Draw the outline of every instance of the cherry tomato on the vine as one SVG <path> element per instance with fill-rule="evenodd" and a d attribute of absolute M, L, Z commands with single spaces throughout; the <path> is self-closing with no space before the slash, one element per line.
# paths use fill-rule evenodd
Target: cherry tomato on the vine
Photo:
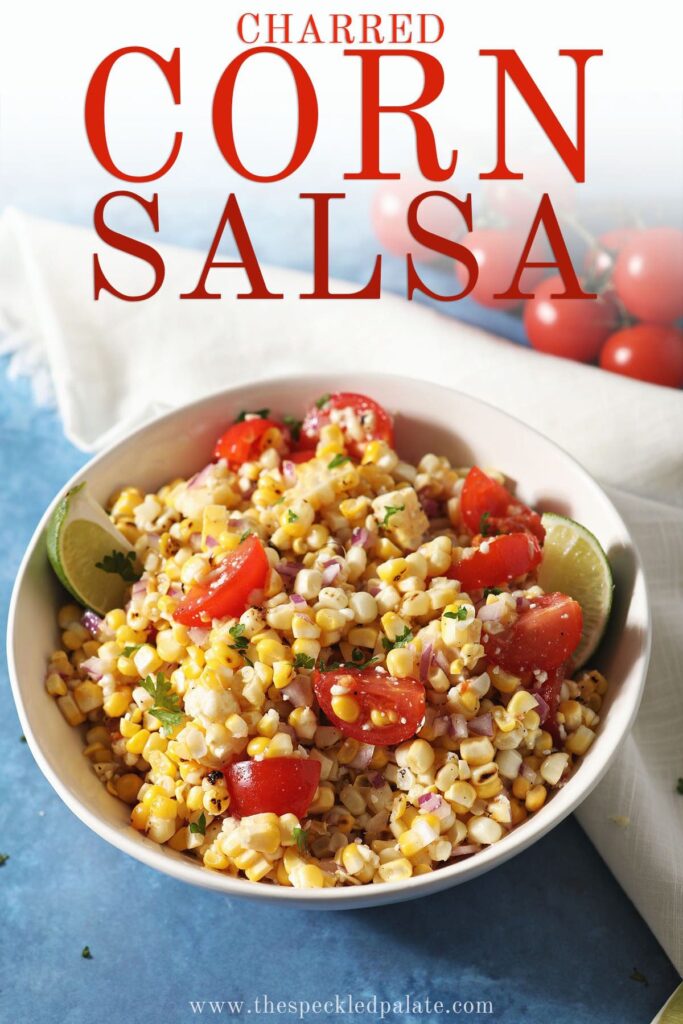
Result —
<path fill-rule="evenodd" d="M 614 269 L 613 282 L 618 295 L 628 312 L 641 321 L 658 324 L 669 324 L 683 316 L 683 231 L 669 227 L 658 227 L 636 232 L 619 253 Z"/>
<path fill-rule="evenodd" d="M 600 278 L 610 273 L 613 269 L 619 254 L 626 244 L 631 241 L 636 232 L 634 228 L 619 228 L 604 233 L 597 238 L 595 243 L 586 253 L 584 261 L 584 271 L 590 278 Z"/>
<path fill-rule="evenodd" d="M 574 299 L 554 298 L 565 291 L 561 276 L 555 276 L 543 281 L 538 287 L 534 299 L 527 301 L 524 311 L 524 324 L 528 338 L 535 349 L 544 353 L 584 362 L 595 361 L 607 337 L 618 328 L 619 312 L 616 304 L 608 294 L 592 299 Z"/>
<path fill-rule="evenodd" d="M 494 295 L 507 291 L 511 284 L 525 245 L 526 235 L 517 229 L 505 229 L 481 228 L 467 233 L 460 242 L 474 254 L 478 267 L 478 277 L 469 297 L 485 306 L 502 310 L 516 309 L 521 304 L 521 300 L 495 299 Z M 520 287 L 523 292 L 532 292 L 544 274 L 543 268 L 527 268 L 521 276 Z M 465 288 L 469 279 L 468 271 L 462 263 L 456 263 L 456 272 L 461 285 Z M 529 259 L 538 260 L 543 246 L 537 240 Z"/>
<path fill-rule="evenodd" d="M 671 387 L 683 387 L 683 331 L 676 328 L 652 324 L 639 324 L 612 334 L 602 349 L 600 356 L 600 365 L 603 369 L 648 382 Z"/>

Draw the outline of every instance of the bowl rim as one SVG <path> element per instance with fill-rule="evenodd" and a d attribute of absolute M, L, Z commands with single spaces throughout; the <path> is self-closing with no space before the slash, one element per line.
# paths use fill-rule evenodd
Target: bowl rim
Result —
<path fill-rule="evenodd" d="M 264 899 L 269 902 L 323 909 L 348 909 L 413 899 L 473 879 L 526 849 L 568 817 L 604 777 L 633 725 L 643 696 L 652 647 L 652 610 L 642 558 L 629 528 L 605 491 L 592 475 L 562 446 L 522 420 L 491 403 L 447 385 L 390 373 L 329 372 L 286 374 L 249 381 L 217 390 L 154 416 L 130 430 L 88 460 L 62 486 L 44 512 L 32 534 L 18 568 L 9 604 L 6 648 L 11 688 L 22 728 L 32 754 L 46 779 L 69 809 L 99 837 L 140 862 L 178 880 L 240 899 Z M 29 563 L 41 542 L 51 513 L 66 492 L 87 476 L 88 472 L 150 430 L 223 397 L 228 401 L 248 389 L 285 385 L 328 387 L 338 377 L 346 381 L 356 380 L 361 391 L 372 393 L 372 381 L 402 385 L 421 385 L 482 406 L 534 435 L 569 462 L 616 519 L 628 539 L 634 562 L 634 587 L 639 582 L 643 591 L 644 633 L 640 652 L 640 675 L 624 728 L 613 736 L 601 734 L 600 757 L 592 766 L 591 775 L 577 771 L 562 792 L 573 785 L 576 791 L 561 809 L 553 799 L 536 815 L 475 856 L 455 862 L 430 873 L 398 882 L 387 882 L 377 886 L 360 885 L 314 889 L 299 889 L 251 882 L 206 869 L 198 860 L 174 856 L 130 828 L 118 828 L 87 808 L 65 784 L 42 750 L 31 726 L 30 717 L 21 695 L 15 647 L 17 610 Z"/>

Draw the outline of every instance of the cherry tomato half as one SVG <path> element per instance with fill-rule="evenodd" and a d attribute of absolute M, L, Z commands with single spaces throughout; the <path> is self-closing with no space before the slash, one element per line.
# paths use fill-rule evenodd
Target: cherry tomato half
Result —
<path fill-rule="evenodd" d="M 654 324 L 639 324 L 614 333 L 608 339 L 600 355 L 600 365 L 603 369 L 655 384 L 672 387 L 683 387 L 683 330 Z"/>
<path fill-rule="evenodd" d="M 564 293 L 564 285 L 560 276 L 555 276 L 542 282 L 537 288 L 534 299 L 527 301 L 524 311 L 524 324 L 527 335 L 534 349 L 549 354 L 583 362 L 590 362 L 596 359 L 602 346 L 610 334 L 617 328 L 619 321 L 618 307 L 609 294 L 592 299 L 565 299 L 551 297 Z"/>
<path fill-rule="evenodd" d="M 475 466 L 470 469 L 462 489 L 460 503 L 462 520 L 471 533 L 492 536 L 496 534 L 518 532 L 526 530 L 534 534 L 542 544 L 545 536 L 545 532 L 538 514 L 513 496 L 505 487 L 485 474 L 481 469 Z"/>
<path fill-rule="evenodd" d="M 414 736 L 423 721 L 425 713 L 425 688 L 420 682 L 409 677 L 398 679 L 379 670 L 371 669 L 342 669 L 325 672 L 316 671 L 313 676 L 313 686 L 319 704 L 331 723 L 345 735 L 369 744 L 391 745 L 400 743 Z M 333 703 L 342 697 L 347 698 L 348 702 L 342 718 L 334 712 Z M 374 724 L 371 716 L 373 712 L 384 713 L 386 724 Z M 353 710 L 354 702 L 357 708 L 357 717 L 348 722 L 349 710 Z"/>
<path fill-rule="evenodd" d="M 515 622 L 500 633 L 494 634 L 483 633 L 481 641 L 490 662 L 512 673 L 523 674 L 537 668 L 548 671 L 554 670 L 568 660 L 580 641 L 583 627 L 583 617 L 580 605 L 573 599 L 561 593 L 544 594 L 532 600 L 529 607 L 521 612 Z"/>
<path fill-rule="evenodd" d="M 468 296 L 482 305 L 501 310 L 515 309 L 521 305 L 521 300 L 494 299 L 494 295 L 505 292 L 510 287 L 524 248 L 526 237 L 524 233 L 517 230 L 478 229 L 464 236 L 460 242 L 472 252 L 476 259 L 479 271 L 476 283 Z M 544 269 L 534 267 L 525 269 L 521 277 L 520 287 L 523 292 L 533 293 L 535 287 L 542 278 Z M 456 263 L 457 277 L 463 287 L 468 284 L 468 272 L 463 263 Z M 540 243 L 535 242 L 529 259 L 539 260 Z"/>
<path fill-rule="evenodd" d="M 459 580 L 464 590 L 495 586 L 525 575 L 540 563 L 542 555 L 541 548 L 537 538 L 527 531 L 486 538 L 470 557 L 462 559 L 454 564 L 447 574 L 450 578 Z"/>
<path fill-rule="evenodd" d="M 629 312 L 638 319 L 652 323 L 667 324 L 683 316 L 683 231 L 668 226 L 637 231 L 621 250 L 615 264 L 613 281 L 618 295 Z"/>
<path fill-rule="evenodd" d="M 417 177 L 410 177 L 397 180 L 382 181 L 378 186 L 372 201 L 371 218 L 375 233 L 382 247 L 394 255 L 403 258 L 410 252 L 416 260 L 432 262 L 440 258 L 439 253 L 417 242 L 408 228 L 408 210 L 411 203 L 419 194 L 435 190 L 444 191 L 444 183 L 435 184 Z M 459 212 L 450 201 L 438 196 L 432 196 L 420 202 L 417 214 L 419 224 L 427 230 L 442 237 L 456 239 L 464 233 L 465 228 Z"/>
<path fill-rule="evenodd" d="M 287 448 L 288 433 L 281 423 L 265 418 L 253 418 L 234 423 L 228 429 L 217 441 L 214 451 L 214 457 L 218 459 L 225 458 L 231 469 L 236 469 L 244 463 L 258 458 L 266 446 L 272 446 L 278 435 L 268 433 L 272 431 L 278 431 L 283 439 L 282 449 Z"/>
<path fill-rule="evenodd" d="M 307 462 L 314 458 L 316 454 L 315 449 L 308 448 L 292 452 L 288 456 L 289 461 L 298 464 Z"/>
<path fill-rule="evenodd" d="M 566 667 L 563 663 L 558 668 L 548 671 L 548 677 L 537 689 L 539 696 L 544 700 L 548 707 L 548 712 L 541 716 L 541 723 L 544 729 L 549 732 L 557 742 L 560 738 L 558 724 L 556 719 L 560 700 L 560 693 L 563 681 L 566 677 Z"/>
<path fill-rule="evenodd" d="M 330 423 L 332 410 L 342 411 L 347 409 L 360 423 L 364 438 L 360 440 L 351 436 L 344 424 L 344 416 L 340 417 L 339 424 L 345 435 L 347 450 L 356 458 L 362 457 L 366 443 L 371 440 L 383 440 L 392 448 L 394 443 L 392 417 L 374 400 L 364 395 L 352 393 L 336 393 L 325 397 L 311 407 L 306 413 L 301 430 L 301 443 L 317 444 L 321 428 Z"/>
<path fill-rule="evenodd" d="M 320 778 L 321 763 L 315 759 L 299 757 L 273 757 L 259 761 L 249 760 L 236 762 L 224 769 L 230 797 L 230 812 L 241 817 L 270 812 L 279 816 L 290 813 L 301 819 L 305 816 L 314 797 Z"/>
<path fill-rule="evenodd" d="M 245 539 L 234 551 L 229 553 L 211 573 L 193 587 L 180 603 L 173 614 L 175 621 L 190 626 L 205 626 L 213 619 L 238 618 L 252 602 L 252 595 L 263 590 L 269 568 L 266 554 L 260 541 L 253 535 Z"/>

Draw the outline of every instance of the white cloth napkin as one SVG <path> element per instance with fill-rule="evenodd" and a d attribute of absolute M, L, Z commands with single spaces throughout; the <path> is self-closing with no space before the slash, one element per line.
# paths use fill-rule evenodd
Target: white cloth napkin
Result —
<path fill-rule="evenodd" d="M 611 772 L 578 812 L 579 820 L 680 971 L 683 967 L 683 797 L 674 792 L 677 778 L 683 775 L 683 646 L 681 584 L 683 570 L 683 394 L 530 352 L 388 294 L 380 302 L 299 301 L 299 292 L 311 289 L 308 275 L 272 268 L 263 270 L 270 290 L 284 292 L 284 300 L 251 302 L 232 299 L 244 281 L 240 271 L 212 271 L 211 287 L 224 290 L 225 299 L 205 302 L 178 301 L 178 294 L 194 287 L 205 256 L 200 252 L 162 246 L 167 276 L 159 295 L 142 303 L 123 303 L 108 296 L 92 301 L 92 253 L 103 248 L 92 232 L 34 219 L 8 209 L 0 220 L 0 324 L 5 330 L 4 351 L 12 351 L 11 372 L 31 375 L 39 401 L 45 401 L 53 387 L 66 435 L 84 450 L 96 450 L 161 407 L 176 405 L 230 384 L 291 373 L 348 369 L 388 370 L 452 385 L 503 408 L 541 430 L 578 458 L 610 491 L 634 534 L 644 558 L 654 613 L 655 643 L 646 695 L 635 727 Z M 101 255 L 108 274 L 124 292 L 144 292 L 149 286 L 149 269 L 131 258 L 108 250 Z"/>

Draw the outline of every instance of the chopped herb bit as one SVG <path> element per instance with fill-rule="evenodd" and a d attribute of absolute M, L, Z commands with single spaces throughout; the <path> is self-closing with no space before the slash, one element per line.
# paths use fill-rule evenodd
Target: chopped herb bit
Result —
<path fill-rule="evenodd" d="M 242 533 L 239 539 L 239 542 L 242 543 L 250 536 L 252 535 L 252 530 L 248 529 Z"/>
<path fill-rule="evenodd" d="M 352 661 L 355 663 L 361 662 L 365 660 L 365 653 L 361 649 L 356 647 L 352 651 Z"/>
<path fill-rule="evenodd" d="M 385 528 L 388 527 L 390 518 L 399 512 L 400 512 L 405 510 L 405 506 L 389 506 L 384 506 L 384 516 L 382 521 L 381 526 Z"/>
<path fill-rule="evenodd" d="M 298 521 L 299 517 L 292 509 L 289 509 L 287 513 L 287 523 L 293 523 Z"/>
<path fill-rule="evenodd" d="M 9 860 L 9 856 L 10 855 L 2 853 L 4 854 L 0 854 L 0 866 L 4 866 L 4 864 Z"/>
<path fill-rule="evenodd" d="M 302 425 L 302 421 L 289 414 L 283 416 L 283 423 L 289 428 L 292 438 L 295 442 L 299 442 L 301 430 Z"/>
<path fill-rule="evenodd" d="M 143 646 L 143 644 L 138 644 L 134 645 L 130 645 L 125 647 L 123 651 L 123 657 L 129 657 L 133 654 Z"/>
<path fill-rule="evenodd" d="M 490 511 L 486 511 L 481 514 L 479 527 L 479 531 L 482 536 L 488 536 L 489 525 Z"/>
<path fill-rule="evenodd" d="M 285 499 L 284 496 L 282 496 L 274 502 L 273 503 L 274 506 L 277 506 L 283 504 Z"/>
<path fill-rule="evenodd" d="M 387 637 L 382 638 L 382 644 L 385 650 L 388 652 L 396 648 L 405 647 L 409 642 L 413 640 L 413 635 L 409 628 L 406 626 L 402 633 L 398 635 L 392 643 Z"/>
<path fill-rule="evenodd" d="M 203 811 L 196 822 L 190 822 L 189 827 L 190 833 L 205 836 L 206 832 L 206 819 Z"/>
<path fill-rule="evenodd" d="M 649 985 L 649 981 L 647 977 L 640 971 L 634 967 L 630 975 L 629 974 L 630 979 L 640 983 L 647 987 Z"/>
<path fill-rule="evenodd" d="M 678 780 L 676 789 L 679 794 L 683 795 L 683 778 L 679 778 Z"/>
<path fill-rule="evenodd" d="M 164 673 L 157 673 L 156 682 L 150 674 L 140 683 L 143 687 L 153 698 L 154 705 L 149 712 L 161 722 L 164 734 L 168 735 L 184 720 L 185 716 L 181 709 L 178 695 L 172 691 L 170 682 L 165 679 Z"/>
<path fill-rule="evenodd" d="M 105 556 L 101 562 L 95 563 L 95 567 L 100 569 L 105 572 L 112 574 L 118 574 L 126 582 L 132 583 L 138 581 L 142 574 L 138 570 L 136 566 L 136 555 L 134 551 L 129 552 L 125 555 L 123 552 L 114 550 L 110 555 Z"/>
<path fill-rule="evenodd" d="M 306 853 L 308 848 L 308 835 L 307 831 L 297 826 L 292 829 L 292 836 L 296 843 L 298 849 L 301 854 Z"/>
<path fill-rule="evenodd" d="M 315 659 L 303 653 L 300 653 L 295 656 L 293 665 L 295 669 L 313 669 L 315 666 Z"/>
<path fill-rule="evenodd" d="M 502 589 L 495 587 L 486 587 L 483 591 L 484 600 L 490 595 L 498 595 L 502 593 Z"/>
<path fill-rule="evenodd" d="M 322 409 L 325 404 L 329 401 L 331 397 L 330 393 L 326 393 L 317 400 L 315 404 L 318 409 Z"/>
<path fill-rule="evenodd" d="M 211 785 L 215 785 L 219 780 L 223 778 L 223 772 L 219 770 L 213 770 L 208 773 L 207 778 Z"/>
<path fill-rule="evenodd" d="M 346 463 L 351 461 L 349 456 L 339 453 L 332 458 L 332 459 L 328 464 L 328 469 L 332 469 L 337 468 Z"/>
<path fill-rule="evenodd" d="M 465 621 L 467 617 L 468 612 L 466 606 L 462 605 L 456 612 L 444 612 L 444 618 L 454 619 L 460 621 Z"/>
<path fill-rule="evenodd" d="M 249 645 L 249 638 L 244 635 L 245 627 L 242 623 L 237 623 L 229 629 L 229 633 L 234 642 L 231 646 L 231 648 L 241 653 L 246 650 Z"/>
<path fill-rule="evenodd" d="M 270 412 L 268 408 L 261 409 L 252 411 L 246 410 L 241 411 L 234 423 L 244 422 L 248 416 L 254 416 L 262 419 L 267 418 Z"/>
<path fill-rule="evenodd" d="M 82 950 L 81 955 L 83 959 L 91 960 L 93 957 L 91 952 L 89 946 L 85 945 Z"/>

